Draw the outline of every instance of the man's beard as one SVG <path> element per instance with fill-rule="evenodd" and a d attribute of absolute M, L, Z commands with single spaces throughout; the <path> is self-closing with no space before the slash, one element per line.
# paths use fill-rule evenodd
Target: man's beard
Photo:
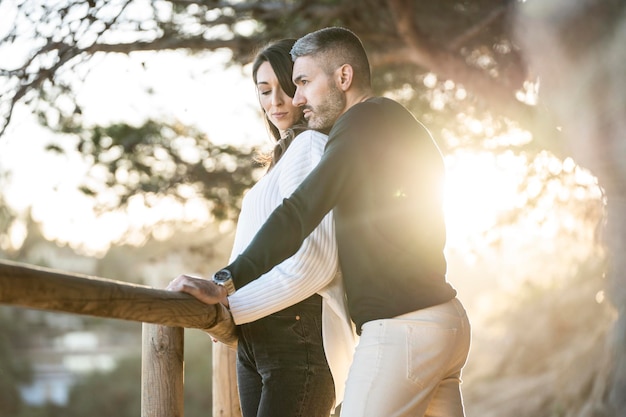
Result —
<path fill-rule="evenodd" d="M 315 107 L 308 107 L 313 111 L 307 120 L 307 124 L 310 129 L 316 130 L 327 134 L 332 128 L 337 119 L 344 109 L 346 102 L 345 95 L 333 84 L 331 84 L 326 98 L 323 103 Z"/>

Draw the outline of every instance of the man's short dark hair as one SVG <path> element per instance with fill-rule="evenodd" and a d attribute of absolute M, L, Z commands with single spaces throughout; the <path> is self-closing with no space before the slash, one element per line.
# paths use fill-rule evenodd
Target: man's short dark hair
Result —
<path fill-rule="evenodd" d="M 342 65 L 347 64 L 351 65 L 354 71 L 355 78 L 354 82 L 365 89 L 371 87 L 371 79 L 369 61 L 364 48 L 358 36 L 348 29 L 340 27 L 329 27 L 308 34 L 297 40 L 291 50 L 291 56 L 294 61 L 299 57 L 308 56 L 312 56 L 316 58 L 326 73 L 330 74 L 335 70 Z"/>

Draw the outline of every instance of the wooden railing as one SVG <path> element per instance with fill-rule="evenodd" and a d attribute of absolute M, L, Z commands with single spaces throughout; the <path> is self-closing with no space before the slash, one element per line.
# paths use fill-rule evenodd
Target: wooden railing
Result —
<path fill-rule="evenodd" d="M 36 309 L 142 322 L 141 417 L 184 417 L 183 392 L 184 328 L 209 329 L 227 313 L 221 305 L 209 306 L 186 294 L 85 275 L 65 272 L 0 260 L 0 303 Z"/>

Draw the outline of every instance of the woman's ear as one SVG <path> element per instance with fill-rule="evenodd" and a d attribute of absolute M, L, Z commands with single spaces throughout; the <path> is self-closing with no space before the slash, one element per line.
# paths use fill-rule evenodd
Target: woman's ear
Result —
<path fill-rule="evenodd" d="M 348 64 L 344 64 L 337 69 L 336 73 L 337 77 L 338 87 L 344 92 L 348 90 L 352 85 L 353 77 L 354 72 L 352 66 Z"/>

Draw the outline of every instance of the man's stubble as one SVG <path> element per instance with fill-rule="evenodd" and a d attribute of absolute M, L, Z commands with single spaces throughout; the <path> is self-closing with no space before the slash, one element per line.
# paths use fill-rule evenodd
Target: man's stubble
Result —
<path fill-rule="evenodd" d="M 312 111 L 311 116 L 307 119 L 307 124 L 309 128 L 328 134 L 336 121 L 344 110 L 346 103 L 346 98 L 343 92 L 335 86 L 333 82 L 330 82 L 326 97 L 320 104 L 314 107 L 309 107 Z"/>

